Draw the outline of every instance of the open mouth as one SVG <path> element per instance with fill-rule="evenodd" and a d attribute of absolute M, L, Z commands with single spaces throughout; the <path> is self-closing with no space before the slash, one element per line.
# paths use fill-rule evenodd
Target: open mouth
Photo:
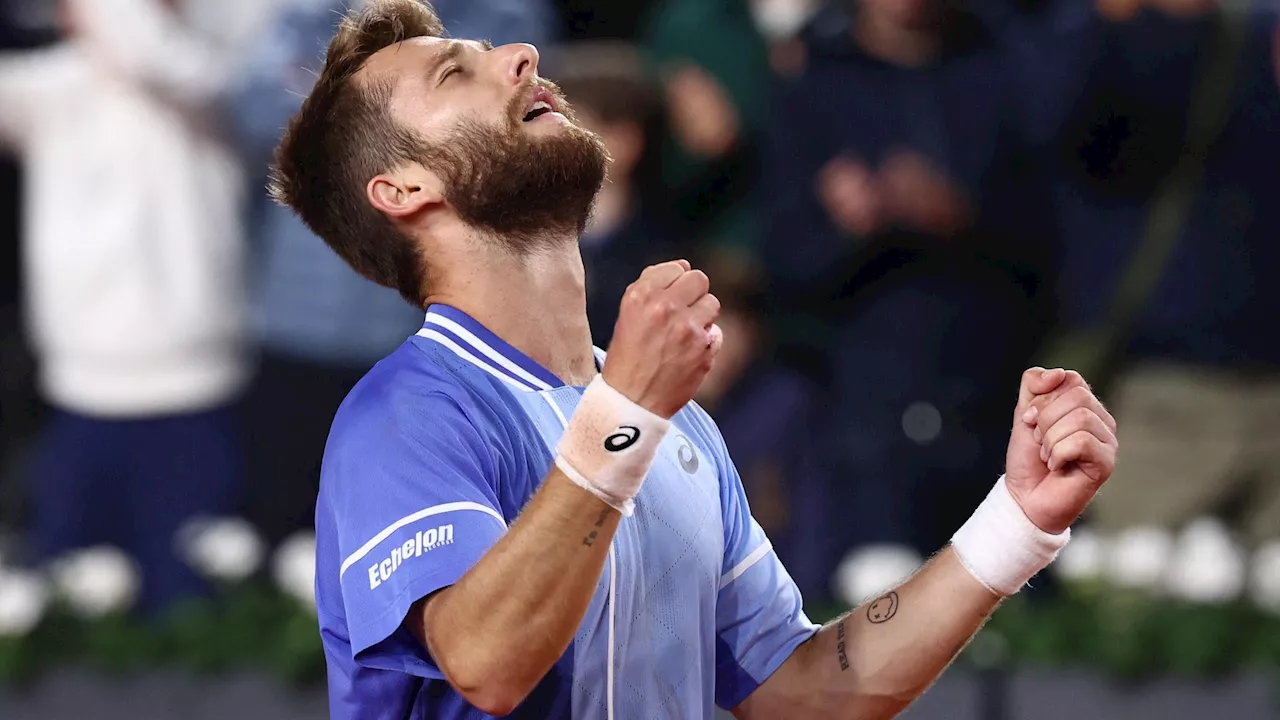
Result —
<path fill-rule="evenodd" d="M 558 111 L 556 99 L 553 93 L 546 88 L 539 86 L 535 86 L 527 102 L 522 122 L 530 122 L 544 115 L 554 113 Z"/>

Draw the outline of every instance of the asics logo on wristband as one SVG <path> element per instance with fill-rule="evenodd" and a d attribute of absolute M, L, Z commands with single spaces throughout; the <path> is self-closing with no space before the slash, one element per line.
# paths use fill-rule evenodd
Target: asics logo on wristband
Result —
<path fill-rule="evenodd" d="M 638 440 L 641 434 L 638 427 L 626 425 L 618 427 L 616 432 L 606 437 L 603 444 L 605 449 L 611 452 L 619 452 L 628 448 L 635 444 Z"/>

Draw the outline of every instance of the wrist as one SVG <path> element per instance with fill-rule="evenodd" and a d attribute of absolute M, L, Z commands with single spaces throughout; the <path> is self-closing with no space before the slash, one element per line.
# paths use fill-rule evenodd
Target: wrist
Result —
<path fill-rule="evenodd" d="M 598 375 L 587 387 L 556 449 L 555 464 L 568 479 L 620 511 L 625 516 L 631 515 L 634 507 L 633 498 L 638 492 L 670 425 L 670 421 L 657 415 L 636 403 L 609 385 L 602 376 Z"/>
<path fill-rule="evenodd" d="M 611 390 L 617 392 L 619 396 L 637 406 L 641 409 L 654 415 L 664 420 L 668 420 L 679 410 L 681 406 L 673 408 L 667 407 L 661 402 L 655 402 L 643 389 L 638 392 L 625 384 L 626 377 L 620 379 L 615 375 L 611 376 L 607 365 L 598 376 Z"/>
<path fill-rule="evenodd" d="M 982 584 L 999 595 L 1006 596 L 1017 593 L 1028 581 L 1052 562 L 1070 539 L 1070 529 L 1054 534 L 1043 531 L 1028 518 L 1008 489 L 1003 474 L 992 490 L 970 518 L 953 537 L 951 545 L 963 565 Z"/>

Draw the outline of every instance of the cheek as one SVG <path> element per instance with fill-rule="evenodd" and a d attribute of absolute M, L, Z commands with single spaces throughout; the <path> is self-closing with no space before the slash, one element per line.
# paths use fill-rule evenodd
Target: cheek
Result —
<path fill-rule="evenodd" d="M 512 109 L 515 104 L 493 95 L 482 88 L 473 87 L 470 91 L 450 89 L 437 92 L 418 92 L 404 91 L 396 94 L 391 108 L 393 116 L 402 128 L 411 132 L 431 144 L 446 143 L 451 138 L 482 128 L 486 129 L 497 128 L 508 129 L 512 123 Z"/>

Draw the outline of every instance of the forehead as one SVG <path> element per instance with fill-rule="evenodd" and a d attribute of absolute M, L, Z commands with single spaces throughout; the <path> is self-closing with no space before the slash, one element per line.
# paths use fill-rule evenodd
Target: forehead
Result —
<path fill-rule="evenodd" d="M 360 73 L 366 80 L 373 79 L 388 80 L 397 87 L 404 78 L 419 76 L 442 58 L 467 50 L 481 51 L 486 49 L 482 44 L 476 41 L 434 37 L 415 37 L 388 46 L 373 54 L 365 64 Z"/>
<path fill-rule="evenodd" d="M 423 129 L 457 112 L 459 103 L 468 104 L 455 94 L 445 98 L 438 95 L 441 91 L 434 80 L 451 59 L 474 54 L 489 49 L 486 44 L 475 41 L 433 37 L 417 37 L 393 44 L 376 52 L 361 69 L 357 77 L 357 82 L 384 84 L 390 91 L 390 112 L 392 117 L 402 124 Z"/>

